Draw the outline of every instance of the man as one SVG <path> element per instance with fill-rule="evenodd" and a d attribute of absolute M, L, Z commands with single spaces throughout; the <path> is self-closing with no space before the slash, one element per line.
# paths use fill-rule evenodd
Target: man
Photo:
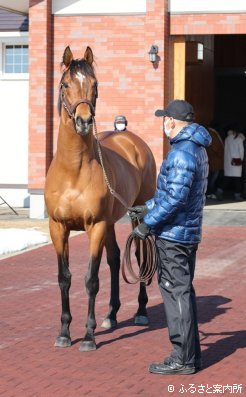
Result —
<path fill-rule="evenodd" d="M 224 144 L 219 134 L 216 129 L 209 126 L 208 131 L 212 139 L 212 143 L 207 149 L 208 158 L 209 166 L 208 185 L 206 195 L 207 193 L 207 198 L 215 199 L 220 200 L 222 199 L 223 190 L 224 164 Z"/>
<path fill-rule="evenodd" d="M 115 131 L 126 131 L 127 125 L 127 120 L 125 116 L 121 115 L 115 117 L 114 126 Z"/>
<path fill-rule="evenodd" d="M 161 363 L 152 363 L 149 368 L 150 373 L 167 374 L 190 374 L 201 368 L 201 354 L 198 327 L 195 291 L 192 284 L 195 269 L 196 251 L 201 238 L 202 217 L 207 185 L 208 167 L 208 160 L 205 148 L 211 143 L 211 137 L 205 128 L 195 123 L 193 107 L 187 102 L 183 100 L 174 100 L 163 110 L 157 110 L 154 115 L 164 117 L 164 131 L 170 140 L 171 149 L 162 164 L 158 178 L 155 196 L 143 205 L 130 208 L 130 215 L 132 219 L 143 218 L 143 222 L 134 229 L 135 236 L 144 239 L 151 233 L 155 236 L 156 247 L 158 256 L 157 272 L 158 276 L 158 282 L 164 302 L 170 340 L 173 349 L 170 355 Z"/>

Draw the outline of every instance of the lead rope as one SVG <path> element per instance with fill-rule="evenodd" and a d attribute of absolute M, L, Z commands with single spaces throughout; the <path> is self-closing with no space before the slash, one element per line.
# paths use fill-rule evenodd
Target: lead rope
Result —
<path fill-rule="evenodd" d="M 131 232 L 127 239 L 122 261 L 122 275 L 125 282 L 129 284 L 135 284 L 139 282 L 145 283 L 146 285 L 150 284 L 156 270 L 157 260 L 157 254 L 153 237 L 150 234 L 145 240 L 137 239 L 135 235 Z M 105 181 L 110 192 L 113 196 L 119 200 L 124 207 L 128 210 L 128 206 L 126 202 L 111 186 L 104 166 L 101 147 L 98 135 L 95 117 L 93 117 L 93 122 L 95 135 L 96 139 L 99 158 L 103 173 Z M 133 264 L 131 258 L 132 244 L 134 240 L 136 249 L 138 243 L 140 244 L 139 275 L 133 270 Z M 130 275 L 131 279 L 127 276 L 127 272 Z"/>
<path fill-rule="evenodd" d="M 100 142 L 98 136 L 97 128 L 95 119 L 93 116 L 93 121 L 95 134 L 97 145 L 99 158 L 103 173 L 107 186 L 111 194 L 119 200 L 124 207 L 128 210 L 128 206 L 126 202 L 111 186 L 104 166 L 101 148 Z"/>

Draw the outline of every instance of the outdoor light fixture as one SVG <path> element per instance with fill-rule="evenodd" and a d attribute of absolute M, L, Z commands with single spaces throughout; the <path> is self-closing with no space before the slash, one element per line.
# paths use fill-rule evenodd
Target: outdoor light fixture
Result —
<path fill-rule="evenodd" d="M 159 46 L 153 45 L 152 45 L 149 52 L 148 51 L 149 57 L 150 62 L 155 63 L 157 61 L 158 47 Z"/>
<path fill-rule="evenodd" d="M 202 63 L 204 60 L 204 47 L 203 43 L 196 41 L 187 41 L 186 44 L 186 55 L 185 53 L 186 60 L 186 64 L 189 65 L 193 65 L 198 64 L 196 65 L 202 64 Z"/>
<path fill-rule="evenodd" d="M 203 44 L 198 42 L 197 45 L 197 60 L 199 61 L 203 61 Z"/>

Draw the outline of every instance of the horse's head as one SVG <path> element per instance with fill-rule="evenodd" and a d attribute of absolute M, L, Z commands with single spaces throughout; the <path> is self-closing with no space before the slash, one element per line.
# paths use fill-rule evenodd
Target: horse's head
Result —
<path fill-rule="evenodd" d="M 63 56 L 62 64 L 65 68 L 60 83 L 60 92 L 58 106 L 60 115 L 62 106 L 63 106 L 69 117 L 73 119 L 76 132 L 81 135 L 87 135 L 93 124 L 93 118 L 95 114 L 95 110 L 97 94 L 97 81 L 93 66 L 93 54 L 91 48 L 87 47 L 83 58 L 74 60 L 70 47 L 66 47 Z"/>

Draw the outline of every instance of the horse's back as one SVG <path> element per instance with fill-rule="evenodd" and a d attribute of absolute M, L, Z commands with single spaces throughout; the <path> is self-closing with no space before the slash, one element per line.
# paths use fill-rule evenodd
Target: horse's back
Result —
<path fill-rule="evenodd" d="M 156 168 L 155 160 L 153 155 L 149 147 L 145 141 L 131 131 L 116 132 L 114 131 L 103 131 L 98 136 L 102 146 L 106 147 L 117 153 L 124 158 L 134 165 L 137 164 L 141 168 L 147 169 L 148 168 L 155 172 Z M 145 160 L 149 160 L 148 164 Z"/>
<path fill-rule="evenodd" d="M 102 146 L 109 149 L 116 163 L 115 152 L 118 157 L 118 159 L 123 165 L 123 171 L 122 178 L 127 179 L 127 167 L 131 175 L 130 174 L 128 180 L 132 179 L 133 173 L 136 173 L 137 182 L 139 185 L 139 194 L 135 202 L 136 203 L 145 201 L 154 195 L 156 184 L 156 165 L 153 153 L 145 141 L 131 131 L 116 132 L 106 131 L 99 134 L 99 139 Z M 118 180 L 122 180 L 121 179 L 118 174 Z M 116 169 L 116 173 L 121 171 Z"/>

